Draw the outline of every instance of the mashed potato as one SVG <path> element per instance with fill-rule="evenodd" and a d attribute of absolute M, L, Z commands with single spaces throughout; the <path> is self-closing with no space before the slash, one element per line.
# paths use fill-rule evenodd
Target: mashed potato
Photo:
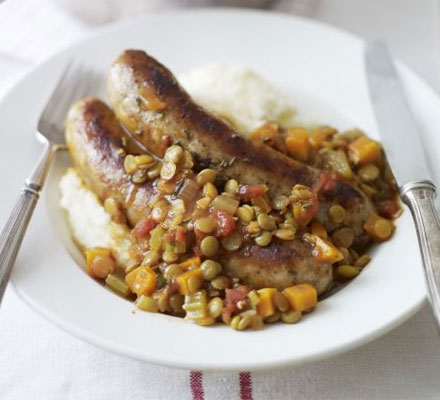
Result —
<path fill-rule="evenodd" d="M 193 70 L 180 77 L 181 83 L 199 104 L 217 115 L 227 119 L 237 126 L 242 132 L 249 132 L 267 122 L 277 122 L 282 125 L 291 123 L 294 112 L 286 98 L 262 78 L 250 69 L 236 66 L 211 65 Z M 111 249 L 119 267 L 129 267 L 136 263 L 137 255 L 133 246 L 127 226 L 113 222 L 94 193 L 85 187 L 76 171 L 71 167 L 60 181 L 61 199 L 61 207 L 66 210 L 73 237 L 78 244 L 84 248 L 101 247 Z"/>
<path fill-rule="evenodd" d="M 286 97 L 251 69 L 241 66 L 214 64 L 194 69 L 185 74 L 179 76 L 179 81 L 190 94 L 196 102 L 214 114 L 230 121 L 240 130 L 244 132 L 249 132 L 268 122 L 276 122 L 284 126 L 293 124 L 294 109 Z"/>
<path fill-rule="evenodd" d="M 110 216 L 106 211 L 94 193 L 84 186 L 81 179 L 74 168 L 70 168 L 60 180 L 61 199 L 60 203 L 62 208 L 66 211 L 73 238 L 83 248 L 91 248 L 98 247 L 110 249 L 117 262 L 120 267 L 129 267 L 137 264 L 137 256 L 135 247 L 130 239 L 130 232 L 126 225 L 113 222 Z"/>

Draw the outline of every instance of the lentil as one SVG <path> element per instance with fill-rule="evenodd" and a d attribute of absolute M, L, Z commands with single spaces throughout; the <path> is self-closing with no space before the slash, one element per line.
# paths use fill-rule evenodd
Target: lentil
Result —
<path fill-rule="evenodd" d="M 138 308 L 144 311 L 156 313 L 159 309 L 158 305 L 156 301 L 156 300 L 149 296 L 141 295 L 142 296 L 138 297 L 135 303 Z"/>
<path fill-rule="evenodd" d="M 124 168 L 127 173 L 131 175 L 132 174 L 136 171 L 137 167 L 137 165 L 135 157 L 132 155 L 130 154 L 126 156 L 124 160 Z"/>
<path fill-rule="evenodd" d="M 276 197 L 275 197 L 272 202 L 273 204 L 273 208 L 276 210 L 283 210 L 287 207 L 289 203 L 289 199 L 287 196 L 281 195 Z"/>
<path fill-rule="evenodd" d="M 339 267 L 338 265 L 337 271 L 338 275 L 346 279 L 351 279 L 355 277 L 359 274 L 359 270 L 356 268 L 352 266 L 348 265 L 340 265 Z"/>
<path fill-rule="evenodd" d="M 180 294 L 175 294 L 170 297 L 169 303 L 172 310 L 175 314 L 179 314 L 183 312 L 184 296 Z"/>
<path fill-rule="evenodd" d="M 183 155 L 183 150 L 180 146 L 176 145 L 172 145 L 167 149 L 165 153 L 164 158 L 165 161 L 169 161 L 175 164 L 177 164 L 181 159 Z"/>
<path fill-rule="evenodd" d="M 292 229 L 279 229 L 274 232 L 274 235 L 278 238 L 282 240 L 293 240 L 295 236 L 295 231 Z"/>
<path fill-rule="evenodd" d="M 355 265 L 355 266 L 359 268 L 363 268 L 371 261 L 371 257 L 367 254 L 364 254 L 356 260 Z"/>
<path fill-rule="evenodd" d="M 272 239 L 272 234 L 268 231 L 263 231 L 261 234 L 254 239 L 258 246 L 263 247 L 269 245 Z"/>
<path fill-rule="evenodd" d="M 203 186 L 203 192 L 204 196 L 211 197 L 209 198 L 213 199 L 217 196 L 218 192 L 216 187 L 210 181 Z"/>
<path fill-rule="evenodd" d="M 276 225 L 274 220 L 268 215 L 264 213 L 262 213 L 258 215 L 257 220 L 258 223 L 261 228 L 265 230 L 272 230 L 274 229 Z"/>
<path fill-rule="evenodd" d="M 348 249 L 353 244 L 354 238 L 354 230 L 348 227 L 343 227 L 333 232 L 332 237 L 333 242 L 339 247 L 344 247 Z"/>
<path fill-rule="evenodd" d="M 219 290 L 223 290 L 230 287 L 231 283 L 230 279 L 228 277 L 224 276 L 219 276 L 217 277 L 211 281 L 211 286 L 215 289 Z"/>
<path fill-rule="evenodd" d="M 207 236 L 201 241 L 200 246 L 202 253 L 207 257 L 211 257 L 215 255 L 218 251 L 219 247 L 219 243 L 217 239 L 213 236 Z"/>
<path fill-rule="evenodd" d="M 195 228 L 200 231 L 204 233 L 209 233 L 213 232 L 216 228 L 217 227 L 217 223 L 214 217 L 210 216 L 206 217 L 204 217 L 199 219 L 195 221 Z"/>
<path fill-rule="evenodd" d="M 205 260 L 201 265 L 200 267 L 202 271 L 203 278 L 208 281 L 211 281 L 219 275 L 222 271 L 222 267 L 219 263 L 212 260 Z"/>
<path fill-rule="evenodd" d="M 201 171 L 200 171 L 196 179 L 197 183 L 201 186 L 203 186 L 207 183 L 212 183 L 215 181 L 217 174 L 214 170 L 210 169 L 205 169 Z"/>
<path fill-rule="evenodd" d="M 291 310 L 290 311 L 284 312 L 281 315 L 281 320 L 286 323 L 292 324 L 296 323 L 301 319 L 302 315 L 301 311 Z"/>
<path fill-rule="evenodd" d="M 144 266 L 150 266 L 150 267 L 158 263 L 160 256 L 157 250 L 149 250 L 145 255 L 142 264 Z"/>
<path fill-rule="evenodd" d="M 177 170 L 176 164 L 174 162 L 168 161 L 163 164 L 161 170 L 160 169 L 160 174 L 161 178 L 167 181 L 173 178 Z"/>
<path fill-rule="evenodd" d="M 226 182 L 225 186 L 225 190 L 227 193 L 236 194 L 238 191 L 238 182 L 234 179 L 230 179 Z"/>
<path fill-rule="evenodd" d="M 223 308 L 223 301 L 220 297 L 216 297 L 212 299 L 211 299 L 208 304 L 208 311 L 211 317 L 216 318 L 217 318 L 221 315 Z"/>
<path fill-rule="evenodd" d="M 183 273 L 184 271 L 182 267 L 181 267 L 177 264 L 171 264 L 165 269 L 164 276 L 168 281 L 173 280 L 171 279 Z"/>
<path fill-rule="evenodd" d="M 240 221 L 246 224 L 250 223 L 252 221 L 253 217 L 253 209 L 249 206 L 242 206 L 237 208 L 236 214 Z"/>
<path fill-rule="evenodd" d="M 361 180 L 367 183 L 371 182 L 375 180 L 379 177 L 380 173 L 379 169 L 376 165 L 372 164 L 367 164 L 359 169 L 358 174 Z"/>
<path fill-rule="evenodd" d="M 346 214 L 345 210 L 342 206 L 338 205 L 334 205 L 329 208 L 328 213 L 330 219 L 333 223 L 338 224 L 342 223 L 344 221 Z"/>
<path fill-rule="evenodd" d="M 240 233 L 239 232 L 235 232 L 230 235 L 222 240 L 222 245 L 225 249 L 229 251 L 233 251 L 237 250 L 241 247 L 242 241 L 242 237 Z"/>

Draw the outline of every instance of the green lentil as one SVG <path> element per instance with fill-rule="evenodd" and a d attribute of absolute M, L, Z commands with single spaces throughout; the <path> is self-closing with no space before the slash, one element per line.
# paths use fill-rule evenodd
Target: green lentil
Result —
<path fill-rule="evenodd" d="M 261 228 L 265 230 L 272 230 L 274 229 L 276 225 L 274 220 L 268 215 L 266 213 L 262 213 L 258 215 L 257 220 L 258 223 Z"/>
<path fill-rule="evenodd" d="M 222 271 L 222 267 L 219 263 L 212 260 L 205 260 L 201 265 L 202 274 L 204 279 L 208 281 L 211 281 L 219 275 Z"/>
<path fill-rule="evenodd" d="M 142 295 L 136 299 L 135 305 L 140 309 L 144 311 L 151 312 L 157 312 L 159 309 L 158 305 L 156 301 L 156 300 L 151 297 L 143 295 Z"/>
<path fill-rule="evenodd" d="M 201 241 L 200 246 L 202 253 L 207 257 L 212 257 L 217 254 L 219 247 L 219 243 L 217 239 L 213 236 L 207 236 Z"/>
<path fill-rule="evenodd" d="M 281 319 L 283 322 L 291 324 L 296 323 L 301 319 L 302 315 L 301 311 L 291 310 L 281 314 Z"/>
<path fill-rule="evenodd" d="M 329 208 L 328 213 L 330 219 L 333 223 L 338 224 L 342 223 L 344 221 L 346 214 L 345 210 L 342 206 L 338 205 L 334 205 Z"/>
<path fill-rule="evenodd" d="M 263 247 L 269 245 L 272 239 L 272 233 L 268 231 L 263 231 L 261 234 L 254 239 L 258 246 Z"/>
<path fill-rule="evenodd" d="M 365 182 L 371 182 L 375 180 L 379 177 L 380 173 L 379 169 L 376 165 L 372 164 L 368 164 L 360 168 L 358 172 L 358 175 L 361 180 Z"/>
<path fill-rule="evenodd" d="M 337 271 L 338 275 L 346 279 L 351 279 L 355 277 L 359 274 L 359 270 L 356 268 L 352 266 L 348 265 L 340 265 L 342 266 L 338 266 Z"/>
<path fill-rule="evenodd" d="M 208 311 L 211 317 L 216 318 L 217 318 L 221 315 L 223 308 L 223 301 L 220 297 L 216 297 L 212 299 L 211 299 L 208 304 Z"/>
<path fill-rule="evenodd" d="M 196 180 L 199 185 L 202 186 L 209 182 L 212 183 L 215 181 L 217 174 L 214 170 L 210 169 L 204 169 L 198 173 Z"/>

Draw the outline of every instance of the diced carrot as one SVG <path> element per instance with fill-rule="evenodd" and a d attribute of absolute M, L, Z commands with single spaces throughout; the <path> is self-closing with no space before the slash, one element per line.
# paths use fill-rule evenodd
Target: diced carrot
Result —
<path fill-rule="evenodd" d="M 288 299 L 293 310 L 300 311 L 307 311 L 312 309 L 316 306 L 317 302 L 317 291 L 312 285 L 305 283 L 300 284 L 296 285 L 284 289 L 283 293 L 287 299 Z"/>
<path fill-rule="evenodd" d="M 273 123 L 266 123 L 260 127 L 250 133 L 249 137 L 254 141 L 260 143 L 264 143 L 274 147 L 275 144 L 276 136 L 277 136 L 279 128 L 277 124 Z"/>
<path fill-rule="evenodd" d="M 367 137 L 363 136 L 348 144 L 349 154 L 352 161 L 357 165 L 363 165 L 372 163 L 372 164 L 376 163 L 380 161 L 381 155 L 381 149 L 379 143 Z"/>
<path fill-rule="evenodd" d="M 322 238 L 314 234 L 305 233 L 303 237 L 305 241 L 310 242 L 313 246 L 312 253 L 318 261 L 326 263 L 334 263 L 340 261 L 344 258 L 343 254 L 334 244 L 329 241 Z"/>
<path fill-rule="evenodd" d="M 373 240 L 378 241 L 383 241 L 387 240 L 391 237 L 393 233 L 395 228 L 393 222 L 384 218 L 383 218 L 376 214 L 372 214 L 365 223 L 363 227 L 364 229 Z"/>
<path fill-rule="evenodd" d="M 140 266 L 132 271 L 126 275 L 125 280 L 131 291 L 139 296 L 144 295 L 148 296 L 154 292 L 157 286 L 157 277 L 154 271 L 150 267 L 144 266 Z"/>
<path fill-rule="evenodd" d="M 274 314 L 276 310 L 274 299 L 274 296 L 276 292 L 276 288 L 265 288 L 257 291 L 259 296 L 259 300 L 257 304 L 257 311 L 260 316 L 264 318 Z"/>
<path fill-rule="evenodd" d="M 184 269 L 186 269 L 192 266 L 197 267 L 198 267 L 201 265 L 201 261 L 200 257 L 191 257 L 184 261 L 178 265 Z"/>
<path fill-rule="evenodd" d="M 297 128 L 292 128 L 288 130 L 287 137 L 285 140 L 285 143 L 288 154 L 293 157 L 302 161 L 307 161 L 309 157 L 309 135 L 305 129 Z"/>
<path fill-rule="evenodd" d="M 179 292 L 184 295 L 188 295 L 193 294 L 198 290 L 199 290 L 202 285 L 203 281 L 202 274 L 202 269 L 193 269 L 195 270 L 190 270 L 183 273 L 177 276 L 176 280 L 179 288 Z"/>

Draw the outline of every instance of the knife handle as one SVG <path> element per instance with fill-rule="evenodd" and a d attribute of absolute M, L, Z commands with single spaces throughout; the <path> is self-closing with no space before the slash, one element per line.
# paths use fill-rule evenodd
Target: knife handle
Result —
<path fill-rule="evenodd" d="M 429 299 L 440 330 L 440 221 L 434 204 L 434 200 L 437 194 L 435 185 L 429 181 L 421 181 L 405 184 L 400 191 L 402 201 L 408 206 L 412 213 L 416 229 L 423 262 L 425 276 L 429 294 Z"/>

